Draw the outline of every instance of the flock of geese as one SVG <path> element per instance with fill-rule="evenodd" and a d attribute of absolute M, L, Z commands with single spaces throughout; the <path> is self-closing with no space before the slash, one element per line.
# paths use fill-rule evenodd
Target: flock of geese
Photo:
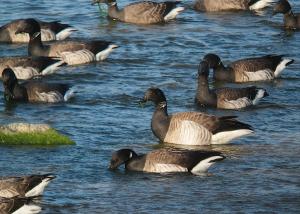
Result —
<path fill-rule="evenodd" d="M 24 42 L 28 43 L 28 56 L 0 57 L 0 74 L 2 78 L 4 89 L 4 97 L 7 102 L 62 102 L 67 101 L 74 96 L 75 92 L 70 85 L 61 83 L 51 84 L 36 78 L 54 73 L 61 67 L 65 65 L 76 65 L 105 60 L 118 46 L 108 41 L 96 40 L 92 41 L 78 40 L 64 40 L 77 30 L 70 25 L 57 22 L 46 22 L 32 18 L 14 20 L 0 28 L 0 42 L 9 43 L 17 43 Z M 206 54 L 200 62 L 198 70 L 198 86 L 194 101 L 201 106 L 223 109 L 240 109 L 258 104 L 259 100 L 269 95 L 266 90 L 255 86 L 240 88 L 223 88 L 211 89 L 208 82 L 209 70 L 213 69 L 213 78 L 217 80 L 235 83 L 262 81 L 270 81 L 280 76 L 285 67 L 293 63 L 293 59 L 287 59 L 280 55 L 269 55 L 253 58 L 242 59 L 225 66 L 217 54 Z M 248 124 L 238 121 L 236 116 L 227 116 L 219 117 L 199 112 L 184 112 L 168 114 L 166 97 L 162 90 L 158 88 L 151 87 L 146 91 L 141 103 L 150 101 L 154 103 L 155 107 L 151 123 L 153 134 L 162 142 L 173 144 L 197 145 L 225 144 L 235 139 L 253 133 L 252 127 Z M 206 172 L 211 165 L 224 159 L 224 155 L 217 151 L 185 150 L 165 148 L 152 151 L 144 155 L 139 155 L 130 149 L 122 149 L 113 153 L 110 163 L 110 169 L 115 169 L 124 163 L 126 169 L 130 170 L 159 173 L 166 172 L 189 172 L 196 174 Z M 0 213 L 39 213 L 42 209 L 31 201 L 41 194 L 48 183 L 56 177 L 50 174 L 44 175 L 34 175 L 19 177 L 5 177 L 0 179 Z M 147 1 L 129 4 L 122 9 L 118 8 L 116 0 L 94 0 L 93 4 L 100 3 L 108 4 L 108 16 L 113 19 L 136 24 L 152 24 L 166 22 L 173 19 L 185 9 L 177 6 L 180 1 L 159 3 Z M 193 9 L 205 12 L 229 10 L 259 10 L 269 6 L 275 0 L 197 0 Z M 300 29 L 300 16 L 292 12 L 292 8 L 287 0 L 280 0 L 273 9 L 274 13 L 284 13 L 284 27 L 290 29 Z"/>

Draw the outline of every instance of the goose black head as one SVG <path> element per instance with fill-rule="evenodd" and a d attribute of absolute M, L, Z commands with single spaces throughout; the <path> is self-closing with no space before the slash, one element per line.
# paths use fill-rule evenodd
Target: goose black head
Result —
<path fill-rule="evenodd" d="M 202 77 L 208 77 L 209 75 L 209 63 L 206 61 L 202 61 L 199 63 L 198 72 L 198 76 L 200 77 L 204 76 Z"/>
<path fill-rule="evenodd" d="M 290 12 L 292 8 L 291 7 L 288 1 L 286 0 L 280 0 L 275 6 L 273 10 L 273 15 L 275 15 L 279 13 L 285 14 Z"/>
<path fill-rule="evenodd" d="M 203 61 L 206 61 L 208 64 L 209 68 L 215 69 L 216 68 L 220 65 L 222 65 L 222 62 L 219 56 L 215 54 L 208 54 L 204 56 Z"/>
<path fill-rule="evenodd" d="M 158 88 L 152 87 L 148 89 L 145 93 L 143 100 L 142 99 L 141 103 L 146 103 L 147 101 L 151 101 L 155 103 L 155 105 L 157 105 L 161 102 L 166 102 L 166 98 L 163 92 Z"/>
<path fill-rule="evenodd" d="M 2 73 L 2 78 L 4 89 L 4 95 L 6 100 L 10 100 L 15 97 L 14 96 L 12 92 L 13 88 L 18 82 L 16 76 L 11 68 L 5 68 Z"/>
<path fill-rule="evenodd" d="M 122 149 L 113 153 L 112 156 L 110 163 L 109 169 L 116 169 L 121 165 L 127 162 L 133 158 L 137 157 L 137 155 L 133 150 L 129 149 Z"/>
<path fill-rule="evenodd" d="M 15 33 L 16 34 L 24 33 L 28 33 L 31 37 L 32 36 L 40 34 L 41 28 L 40 29 L 40 24 L 35 19 L 29 18 L 31 19 L 25 19 L 21 21 L 20 22 Z"/>

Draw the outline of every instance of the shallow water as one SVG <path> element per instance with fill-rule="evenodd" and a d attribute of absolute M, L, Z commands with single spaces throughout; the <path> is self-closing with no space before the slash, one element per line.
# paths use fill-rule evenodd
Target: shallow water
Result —
<path fill-rule="evenodd" d="M 2 1 L 0 5 L 0 25 L 17 18 L 34 17 L 46 20 L 58 20 L 73 25 L 79 30 L 74 37 L 106 39 L 113 41 L 121 47 L 105 62 L 73 67 L 65 67 L 57 74 L 47 77 L 48 81 L 66 82 L 77 86 L 79 92 L 77 98 L 68 103 L 51 105 L 33 104 L 19 104 L 15 106 L 7 106 L 0 95 L 0 123 L 24 122 L 48 123 L 77 142 L 77 146 L 41 147 L 0 147 L 0 176 L 39 173 L 54 173 L 59 177 L 51 183 L 45 192 L 42 201 L 43 213 L 151 213 L 201 213 L 237 213 L 295 213 L 300 210 L 300 171 L 299 150 L 300 104 L 299 100 L 300 82 L 300 59 L 299 50 L 300 32 L 286 32 L 281 28 L 282 15 L 271 17 L 271 11 L 259 17 L 249 12 L 204 14 L 196 12 L 188 8 L 176 21 L 162 25 L 140 26 L 112 21 L 100 16 L 97 7 L 90 5 L 88 0 L 61 1 L 62 0 L 42 1 L 20 0 L 16 2 Z M 158 142 L 151 132 L 150 122 L 154 106 L 148 105 L 144 108 L 138 107 L 138 98 L 143 96 L 144 91 L 151 86 L 158 86 L 166 93 L 170 112 L 199 110 L 218 115 L 238 115 L 239 119 L 252 125 L 255 129 L 255 135 L 237 140 L 229 145 L 203 148 L 221 151 L 229 158 L 215 165 L 207 175 L 197 176 L 186 174 L 161 175 L 126 172 L 122 169 L 113 173 L 107 169 L 112 151 L 127 147 L 134 148 L 139 154 L 157 148 Z M 276 53 L 284 54 L 295 59 L 295 63 L 285 70 L 281 78 L 271 82 L 256 84 L 267 89 L 270 95 L 257 107 L 241 111 L 227 111 L 196 108 L 193 102 L 196 86 L 196 74 L 199 61 L 208 52 L 218 53 L 225 62 L 245 57 Z M 0 56 L 21 55 L 27 53 L 26 45 L 10 45 L 0 44 Z M 300 1 L 293 0 L 294 10 L 300 12 Z M 130 1 L 126 0 L 119 3 L 122 7 Z M 192 2 L 186 2 L 185 6 L 190 7 Z M 213 83 L 216 87 L 225 85 Z"/>

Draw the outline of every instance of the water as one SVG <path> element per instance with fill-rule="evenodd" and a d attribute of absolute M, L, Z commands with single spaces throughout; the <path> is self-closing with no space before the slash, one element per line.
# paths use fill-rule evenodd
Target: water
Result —
<path fill-rule="evenodd" d="M 0 176 L 39 173 L 55 173 L 57 177 L 46 190 L 42 200 L 43 213 L 151 213 L 214 213 L 218 212 L 231 213 L 295 213 L 300 210 L 299 139 L 300 118 L 299 113 L 300 58 L 299 51 L 300 32 L 292 33 L 281 30 L 282 15 L 271 17 L 271 11 L 259 17 L 249 12 L 205 14 L 188 9 L 175 21 L 164 25 L 140 26 L 111 21 L 99 16 L 98 9 L 85 0 L 63 1 L 58 0 L 46 1 L 19 0 L 18 2 L 2 1 L 0 5 L 0 25 L 17 18 L 34 17 L 46 20 L 61 20 L 74 26 L 79 30 L 74 37 L 106 39 L 113 41 L 121 46 L 107 61 L 88 65 L 62 68 L 61 73 L 46 77 L 49 81 L 64 82 L 76 85 L 80 93 L 71 103 L 50 105 L 34 104 L 19 104 L 13 107 L 7 106 L 0 95 L 0 123 L 21 122 L 48 123 L 77 142 L 77 146 L 41 147 L 0 147 Z M 115 150 L 128 147 L 132 148 L 138 153 L 145 153 L 157 147 L 158 142 L 150 130 L 150 122 L 153 110 L 152 104 L 140 109 L 137 102 L 149 86 L 158 86 L 166 93 L 169 104 L 169 112 L 190 111 L 199 110 L 218 115 L 238 115 L 240 120 L 255 126 L 255 135 L 238 140 L 229 145 L 204 148 L 222 151 L 228 158 L 224 161 L 215 165 L 206 176 L 196 176 L 185 174 L 160 175 L 126 172 L 122 169 L 113 173 L 107 169 L 111 154 Z M 193 102 L 196 86 L 196 74 L 199 61 L 208 52 L 214 52 L 220 55 L 225 63 L 239 58 L 274 53 L 287 55 L 295 59 L 295 63 L 285 70 L 281 78 L 271 82 L 256 84 L 267 89 L 271 95 L 258 106 L 244 111 L 205 110 L 197 108 Z M 27 54 L 26 45 L 9 45 L 1 44 L 0 49 L 0 56 L 23 55 Z M 294 11 L 300 11 L 300 1 L 289 1 L 294 5 Z M 130 1 L 119 2 L 122 7 Z M 191 1 L 184 5 L 190 7 Z"/>

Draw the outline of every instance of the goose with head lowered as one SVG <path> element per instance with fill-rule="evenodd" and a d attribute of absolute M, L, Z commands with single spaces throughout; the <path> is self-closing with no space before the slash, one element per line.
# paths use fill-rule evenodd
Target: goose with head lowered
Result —
<path fill-rule="evenodd" d="M 43 82 L 36 80 L 29 80 L 25 82 L 19 83 L 12 69 L 7 68 L 2 71 L 2 78 L 4 89 L 4 97 L 6 101 L 10 101 L 33 102 L 44 102 L 53 103 L 67 101 L 75 95 L 75 91 L 67 84 L 57 83 L 49 83 Z"/>
<path fill-rule="evenodd" d="M 144 103 L 151 100 L 155 105 L 155 110 L 152 117 L 151 125 L 152 131 L 157 138 L 162 142 L 174 144 L 193 145 L 227 144 L 234 139 L 253 133 L 252 127 L 235 119 L 237 116 L 229 116 L 219 117 L 198 112 L 183 112 L 169 115 L 167 109 L 167 102 L 164 93 L 158 88 L 149 88 L 146 92 L 142 101 Z"/>
<path fill-rule="evenodd" d="M 176 7 L 181 1 L 171 1 L 159 2 L 145 1 L 132 3 L 126 6 L 122 9 L 119 9 L 116 0 L 94 0 L 92 4 L 99 3 L 106 3 L 108 6 L 108 15 L 110 18 L 125 22 L 137 24 L 153 24 L 167 22 L 176 18 L 176 16 L 185 9 L 182 7 Z"/>
<path fill-rule="evenodd" d="M 28 56 L 36 56 L 59 57 L 65 62 L 70 65 L 74 65 L 88 63 L 95 61 L 100 61 L 105 60 L 108 56 L 114 49 L 118 47 L 110 42 L 100 40 L 86 41 L 57 41 L 52 43 L 48 45 L 44 45 L 41 40 L 41 29 L 39 24 L 36 20 L 32 19 L 25 19 L 23 24 L 17 29 L 16 34 L 23 33 L 29 33 L 30 39 L 28 46 Z"/>
<path fill-rule="evenodd" d="M 160 173 L 183 172 L 190 172 L 194 174 L 199 174 L 207 172 L 208 168 L 217 162 L 221 161 L 226 158 L 219 152 L 215 151 L 186 150 L 178 149 L 167 149 L 166 148 L 152 151 L 147 154 L 137 155 L 133 150 L 129 149 L 122 149 L 115 152 L 112 155 L 109 168 L 114 169 L 118 168 L 120 165 L 125 164 L 125 169 L 133 171 L 138 171 L 154 173 Z"/>
<path fill-rule="evenodd" d="M 65 39 L 71 35 L 76 29 L 71 26 L 67 24 L 63 24 L 58 21 L 49 22 L 45 22 L 40 20 L 37 20 L 41 27 L 41 37 L 42 41 L 64 40 Z M 28 34 L 15 34 L 18 28 L 22 27 L 23 24 L 25 19 L 18 19 L 10 22 L 0 27 L 0 42 L 15 43 L 19 42 L 28 43 L 30 38 Z"/>
<path fill-rule="evenodd" d="M 0 213 L 3 214 L 36 214 L 41 212 L 41 207 L 34 204 L 33 201 L 34 198 L 30 197 L 16 197 L 10 198 L 0 197 Z"/>
<path fill-rule="evenodd" d="M 241 88 L 220 88 L 213 90 L 209 88 L 208 78 L 209 74 L 209 64 L 205 61 L 201 61 L 199 65 L 198 72 L 198 86 L 195 99 L 196 103 L 201 106 L 205 106 L 218 108 L 223 109 L 240 109 L 254 105 L 256 105 L 260 100 L 268 95 L 265 89 L 254 87 L 256 86 Z"/>
<path fill-rule="evenodd" d="M 284 58 L 283 55 L 265 55 L 267 56 L 249 58 L 241 59 L 231 63 L 226 67 L 224 65 L 221 60 L 219 56 L 215 54 L 208 54 L 204 56 L 203 61 L 206 61 L 209 65 L 209 67 L 213 69 L 213 76 L 215 80 L 230 82 L 235 82 L 239 83 L 243 82 L 260 81 L 269 81 L 274 79 L 280 76 L 282 72 L 286 67 L 295 61 L 292 59 Z"/>
<path fill-rule="evenodd" d="M 284 27 L 288 29 L 300 29 L 300 13 L 293 13 L 290 3 L 289 4 L 288 0 L 280 0 L 275 6 L 273 10 L 273 15 L 280 13 L 284 14 Z"/>

